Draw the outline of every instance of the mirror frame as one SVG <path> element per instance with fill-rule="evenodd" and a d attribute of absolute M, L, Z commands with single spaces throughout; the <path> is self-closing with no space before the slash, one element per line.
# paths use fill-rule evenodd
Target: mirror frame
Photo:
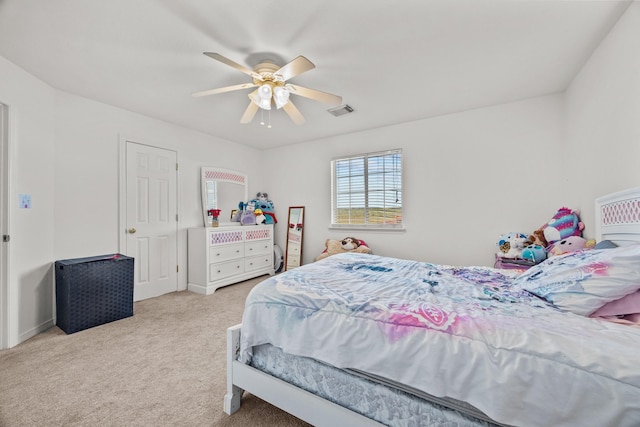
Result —
<path fill-rule="evenodd" d="M 304 222 L 305 216 L 305 206 L 290 206 L 289 209 L 287 225 L 286 247 L 284 271 L 301 266 L 302 265 L 303 249 Z M 290 250 L 290 242 L 295 243 L 298 238 L 300 247 L 299 252 L 299 263 L 296 265 L 290 264 L 289 258 Z M 300 214 L 297 221 L 292 223 L 292 210 L 296 209 L 300 209 Z M 300 227 L 300 235 L 296 232 L 298 224 Z M 292 234 L 292 228 L 294 232 Z"/>
<path fill-rule="evenodd" d="M 221 168 L 211 167 L 201 167 L 201 192 L 202 204 L 203 222 L 205 227 L 209 227 L 212 225 L 208 224 L 207 203 L 207 182 L 212 181 L 220 183 L 229 183 L 244 186 L 244 196 L 242 200 L 245 203 L 248 199 L 248 175 L 235 171 Z"/>

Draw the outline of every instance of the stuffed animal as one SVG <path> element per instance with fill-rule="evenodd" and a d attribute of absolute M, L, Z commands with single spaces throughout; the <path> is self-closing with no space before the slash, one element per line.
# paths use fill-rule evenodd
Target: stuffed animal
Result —
<path fill-rule="evenodd" d="M 530 244 L 535 245 L 541 246 L 541 247 L 545 248 L 548 246 L 548 242 L 544 236 L 544 232 L 542 228 L 541 228 L 534 231 L 533 234 L 529 235 L 528 241 L 529 239 Z"/>
<path fill-rule="evenodd" d="M 256 198 L 251 200 L 250 203 L 253 203 L 256 209 L 261 209 L 262 213 L 265 217 L 265 224 L 274 224 L 278 222 L 274 213 L 274 206 L 272 201 L 268 199 L 268 194 L 263 192 L 259 192 L 256 194 Z"/>
<path fill-rule="evenodd" d="M 501 236 L 497 243 L 499 249 L 497 252 L 497 256 L 501 258 L 521 258 L 522 252 L 525 246 L 525 242 L 527 242 L 527 236 L 521 233 L 511 232 Z"/>
<path fill-rule="evenodd" d="M 588 240 L 583 238 L 579 236 L 569 236 L 567 238 L 555 243 L 549 252 L 549 256 L 556 256 L 575 251 L 586 249 L 592 249 L 595 245 L 595 240 Z"/>
<path fill-rule="evenodd" d="M 543 261 L 547 258 L 547 253 L 545 249 L 542 245 L 534 244 L 530 244 L 523 249 L 521 256 L 521 258 L 532 262 L 535 264 L 538 264 Z"/>
<path fill-rule="evenodd" d="M 256 221 L 254 213 L 255 205 L 251 202 L 245 204 L 241 202 L 244 208 L 241 212 L 240 221 L 241 225 L 256 225 Z"/>
<path fill-rule="evenodd" d="M 370 254 L 372 253 L 371 249 L 367 246 L 365 242 L 354 237 L 347 237 L 341 240 L 327 239 L 325 243 L 325 250 L 315 259 L 318 261 L 332 255 L 340 253 L 351 252 Z"/>
<path fill-rule="evenodd" d="M 548 245 L 549 245 L 572 236 L 582 236 L 582 231 L 584 228 L 584 224 L 580 220 L 577 212 L 565 207 L 561 207 L 553 217 L 543 228 L 543 233 Z"/>
<path fill-rule="evenodd" d="M 254 210 L 255 220 L 256 225 L 265 224 L 266 218 L 261 209 L 259 208 L 258 208 Z"/>

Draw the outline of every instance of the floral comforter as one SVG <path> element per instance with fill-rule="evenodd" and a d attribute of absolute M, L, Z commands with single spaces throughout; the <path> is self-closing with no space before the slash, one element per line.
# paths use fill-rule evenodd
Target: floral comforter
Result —
<path fill-rule="evenodd" d="M 241 361 L 250 361 L 253 346 L 270 343 L 290 354 L 311 357 L 340 368 L 351 368 L 386 378 L 439 397 L 449 397 L 470 403 L 500 423 L 531 426 L 617 425 L 640 425 L 640 330 L 560 311 L 543 300 L 513 285 L 517 272 L 480 267 L 454 267 L 363 254 L 345 253 L 271 277 L 255 287 L 247 298 L 242 327 Z"/>

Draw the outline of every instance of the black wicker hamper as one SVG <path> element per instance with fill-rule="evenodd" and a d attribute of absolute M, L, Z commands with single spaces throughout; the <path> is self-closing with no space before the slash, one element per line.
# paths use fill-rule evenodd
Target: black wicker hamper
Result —
<path fill-rule="evenodd" d="M 68 334 L 132 316 L 133 310 L 134 258 L 119 254 L 108 255 L 56 261 L 55 266 L 57 326 Z"/>

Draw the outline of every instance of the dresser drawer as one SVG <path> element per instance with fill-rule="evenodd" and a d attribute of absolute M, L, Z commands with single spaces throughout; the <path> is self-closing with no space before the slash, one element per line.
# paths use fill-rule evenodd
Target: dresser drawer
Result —
<path fill-rule="evenodd" d="M 244 257 L 244 244 L 240 244 L 226 245 L 218 245 L 212 246 L 209 252 L 209 263 L 216 263 Z"/>
<path fill-rule="evenodd" d="M 250 271 L 256 270 L 268 267 L 273 267 L 273 254 L 272 252 L 268 254 L 265 254 L 253 257 L 249 257 L 245 259 L 245 271 L 249 272 Z"/>
<path fill-rule="evenodd" d="M 211 229 L 208 233 L 208 242 L 210 246 L 231 244 L 238 243 L 242 243 L 244 239 L 242 230 L 236 229 L 228 229 L 221 228 L 217 229 Z"/>
<path fill-rule="evenodd" d="M 211 264 L 209 266 L 210 280 L 213 281 L 239 274 L 244 272 L 245 259 L 239 259 L 235 260 L 226 262 Z"/>
<path fill-rule="evenodd" d="M 271 240 L 258 240 L 260 241 L 249 242 L 245 243 L 245 256 L 249 257 L 252 256 L 262 254 L 268 254 L 273 251 L 273 246 Z"/>

